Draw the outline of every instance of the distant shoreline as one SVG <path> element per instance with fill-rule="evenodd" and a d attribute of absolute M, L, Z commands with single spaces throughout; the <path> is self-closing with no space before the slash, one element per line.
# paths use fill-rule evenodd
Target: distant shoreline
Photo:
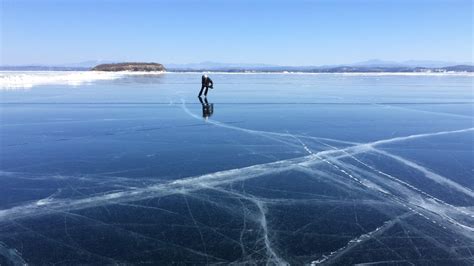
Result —
<path fill-rule="evenodd" d="M 362 75 L 372 76 L 393 75 L 420 76 L 427 75 L 425 76 L 461 75 L 474 76 L 474 72 L 466 71 L 429 72 L 318 72 L 296 71 L 283 71 L 279 72 L 275 71 L 209 71 L 205 70 L 199 71 L 110 71 L 110 72 L 86 70 L 4 70 L 0 69 L 0 73 L 43 73 L 66 72 L 101 73 L 117 74 L 138 75 L 147 75 L 170 74 L 200 74 L 204 73 L 215 74 L 233 74 L 248 75 L 269 74 L 282 75 L 286 74 L 291 75 L 291 74 L 310 75 L 355 75 L 353 76 Z"/>
<path fill-rule="evenodd" d="M 352 66 L 348 65 L 334 66 L 310 66 L 306 67 L 302 66 L 252 66 L 244 67 L 240 66 L 198 67 L 167 67 L 161 64 L 156 63 L 124 62 L 126 63 L 101 64 L 92 68 L 88 67 L 52 66 L 30 65 L 20 66 L 0 66 L 0 71 L 92 71 L 117 72 L 127 71 L 134 72 L 155 72 L 178 73 L 250 73 L 280 73 L 287 74 L 291 73 L 304 74 L 308 73 L 311 74 L 335 74 L 339 73 L 344 74 L 355 73 L 359 73 L 363 74 L 372 73 L 378 74 L 383 73 L 396 73 L 407 74 L 411 73 L 420 74 L 430 74 L 437 73 L 441 74 L 452 73 L 474 73 L 474 65 L 467 64 L 465 65 L 450 65 L 439 67 L 411 66 L 385 66 L 381 65 L 361 66 Z"/>
<path fill-rule="evenodd" d="M 375 76 L 380 75 L 409 75 L 413 76 L 430 75 L 465 75 L 474 76 L 474 72 L 461 71 L 455 72 L 295 72 L 286 71 L 282 72 L 237 72 L 215 71 L 167 71 L 161 73 L 176 74 L 200 74 L 204 73 L 215 74 L 250 74 L 248 75 L 256 74 L 254 75 L 263 74 L 273 74 L 277 75 L 284 74 L 292 75 L 290 74 L 313 75 L 366 75 L 371 75 Z M 116 72 L 119 73 L 127 73 L 127 72 Z M 141 72 L 144 73 L 151 73 L 149 72 Z M 128 72 L 129 74 L 133 72 Z"/>

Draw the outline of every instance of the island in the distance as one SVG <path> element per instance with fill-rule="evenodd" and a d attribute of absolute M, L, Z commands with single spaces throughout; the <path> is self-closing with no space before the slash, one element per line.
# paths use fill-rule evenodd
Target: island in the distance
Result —
<path fill-rule="evenodd" d="M 165 67 L 161 64 L 157 63 L 146 63 L 130 62 L 126 62 L 124 63 L 102 64 L 96 66 L 91 69 L 93 71 L 109 71 L 113 72 L 122 71 L 147 72 L 161 72 L 166 71 Z"/>

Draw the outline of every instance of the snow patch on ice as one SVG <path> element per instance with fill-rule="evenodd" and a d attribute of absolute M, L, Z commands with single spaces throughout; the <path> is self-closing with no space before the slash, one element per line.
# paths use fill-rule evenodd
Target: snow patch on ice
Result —
<path fill-rule="evenodd" d="M 123 78 L 132 75 L 155 75 L 164 73 L 162 72 L 110 72 L 88 71 L 25 71 L 21 72 L 13 71 L 0 71 L 0 89 L 14 89 L 29 88 L 40 85 L 53 85 L 55 84 L 76 86 L 102 80 L 113 80 Z"/>

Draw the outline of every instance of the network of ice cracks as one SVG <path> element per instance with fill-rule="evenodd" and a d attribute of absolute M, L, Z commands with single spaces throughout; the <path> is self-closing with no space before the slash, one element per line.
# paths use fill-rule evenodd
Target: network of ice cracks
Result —
<path fill-rule="evenodd" d="M 368 143 L 359 143 L 287 133 L 262 131 L 243 128 L 213 120 L 207 120 L 211 125 L 241 132 L 275 141 L 305 151 L 305 156 L 216 172 L 169 181 L 162 181 L 142 186 L 126 186 L 122 189 L 80 198 L 58 198 L 53 195 L 49 197 L 22 205 L 0 210 L 0 224 L 53 214 L 59 214 L 79 219 L 92 220 L 82 216 L 76 211 L 97 207 L 114 205 L 141 208 L 150 208 L 154 211 L 171 212 L 168 210 L 139 205 L 133 202 L 176 195 L 206 201 L 214 206 L 234 215 L 243 215 L 232 207 L 203 196 L 197 192 L 206 190 L 246 203 L 242 204 L 244 225 L 240 235 L 240 240 L 221 235 L 231 241 L 240 242 L 242 257 L 235 261 L 226 261 L 211 254 L 183 246 L 175 246 L 205 259 L 206 263 L 288 264 L 290 260 L 282 254 L 276 244 L 268 211 L 270 206 L 299 204 L 298 199 L 274 198 L 259 197 L 243 190 L 234 189 L 232 184 L 265 176 L 269 176 L 290 171 L 297 172 L 333 183 L 345 190 L 371 194 L 375 200 L 329 199 L 315 197 L 313 201 L 306 199 L 304 204 L 322 204 L 326 201 L 336 204 L 368 204 L 382 212 L 388 206 L 402 210 L 401 214 L 393 216 L 372 230 L 351 238 L 346 244 L 337 249 L 325 254 L 319 254 L 305 263 L 313 265 L 334 263 L 364 243 L 370 241 L 376 241 L 392 228 L 397 225 L 408 231 L 422 233 L 411 221 L 415 217 L 461 240 L 459 250 L 426 235 L 424 236 L 434 245 L 450 254 L 472 262 L 474 257 L 470 252 L 474 242 L 474 206 L 455 206 L 433 195 L 393 174 L 383 171 L 357 156 L 363 154 L 370 154 L 389 159 L 406 167 L 417 173 L 428 182 L 433 182 L 462 195 L 469 200 L 474 200 L 474 191 L 417 163 L 380 149 L 381 145 L 445 135 L 452 135 L 474 131 L 474 128 L 436 132 L 384 139 Z M 0 255 L 5 257 L 13 264 L 26 264 L 19 251 L 0 242 Z M 252 251 L 242 241 L 242 236 L 248 232 L 247 225 L 253 224 L 261 229 L 252 232 L 258 235 L 257 240 L 261 248 Z M 205 250 L 206 244 L 201 233 L 205 225 L 195 219 L 187 201 L 189 217 L 199 233 Z M 153 241 L 150 237 L 122 229 L 124 234 Z M 188 115 L 199 120 L 203 119 L 191 112 L 183 101 L 182 108 Z M 392 249 L 397 262 L 412 263 Z M 328 149 L 315 151 L 311 148 L 314 144 L 323 145 Z M 97 257 L 111 263 L 121 263 L 111 258 L 104 258 L 97 254 Z M 93 220 L 106 226 L 115 227 L 120 226 Z M 461 243 L 466 247 L 461 253 Z M 119 182 L 128 182 L 125 177 Z M 413 250 L 418 247 L 413 243 Z M 92 251 L 81 250 L 87 253 Z"/>

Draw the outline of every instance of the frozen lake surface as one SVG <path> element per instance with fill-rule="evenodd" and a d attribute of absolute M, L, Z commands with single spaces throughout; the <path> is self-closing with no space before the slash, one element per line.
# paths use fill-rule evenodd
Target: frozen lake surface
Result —
<path fill-rule="evenodd" d="M 29 263 L 34 265 L 101 264 L 267 264 L 356 264 L 361 263 L 415 265 L 472 265 L 474 261 L 474 165 L 473 75 L 227 74 L 210 74 L 216 85 L 208 94 L 209 106 L 203 106 L 196 97 L 200 87 L 200 74 L 116 75 L 95 77 L 91 74 L 37 73 L 2 72 L 0 145 L 0 265 Z"/>

